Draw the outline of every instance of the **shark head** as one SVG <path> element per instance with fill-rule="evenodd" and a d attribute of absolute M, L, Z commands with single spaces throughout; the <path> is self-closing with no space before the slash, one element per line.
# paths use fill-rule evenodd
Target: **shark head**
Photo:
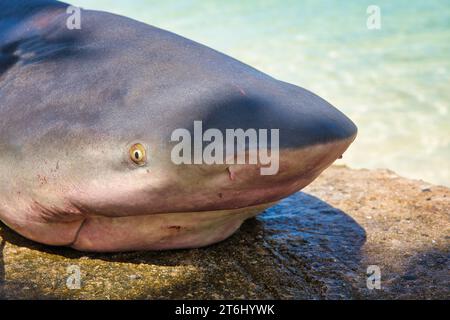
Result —
<path fill-rule="evenodd" d="M 320 97 L 300 87 L 280 81 L 226 55 L 174 34 L 124 17 L 98 11 L 82 11 L 82 30 L 71 30 L 66 27 L 67 5 L 45 0 L 45 5 L 22 9 L 9 16 L 8 25 L 0 40 L 6 64 L 0 78 L 0 169 L 5 182 L 0 182 L 0 218 L 12 228 L 30 239 L 52 245 L 64 245 L 87 251 L 111 251 L 184 248 L 204 246 L 224 239 L 233 233 L 243 221 L 306 186 L 346 151 L 356 136 L 357 129 L 350 119 Z"/>

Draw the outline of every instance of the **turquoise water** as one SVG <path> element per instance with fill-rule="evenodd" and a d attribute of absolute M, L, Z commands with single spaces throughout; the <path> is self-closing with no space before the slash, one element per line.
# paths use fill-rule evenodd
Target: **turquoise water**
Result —
<path fill-rule="evenodd" d="M 217 49 L 278 78 L 305 87 L 326 99 L 352 118 L 359 127 L 359 136 L 340 162 L 358 168 L 389 168 L 405 176 L 450 186 L 450 0 L 420 1 L 416 0 L 400 1 L 333 1 L 303 0 L 288 1 L 272 0 L 255 1 L 191 0 L 163 1 L 140 0 L 136 1 L 74 0 L 72 4 L 88 9 L 98 9 L 118 13 L 169 30 Z M 369 30 L 366 25 L 367 16 L 366 9 L 371 4 L 377 4 L 381 10 L 381 30 Z M 108 26 L 113 33 L 115 26 Z"/>

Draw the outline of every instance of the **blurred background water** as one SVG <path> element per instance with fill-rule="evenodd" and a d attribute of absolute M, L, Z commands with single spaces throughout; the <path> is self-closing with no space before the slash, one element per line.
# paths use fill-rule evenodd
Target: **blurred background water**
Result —
<path fill-rule="evenodd" d="M 228 54 L 279 79 L 302 86 L 323 97 L 349 116 L 359 127 L 358 139 L 339 162 L 358 168 L 389 168 L 404 176 L 450 186 L 450 0 L 399 0 L 393 1 L 369 0 L 338 1 L 310 0 L 201 0 L 135 0 L 131 1 L 87 0 L 67 0 L 72 4 L 85 8 L 115 12 L 169 30 Z M 367 17 L 366 8 L 373 3 L 381 8 L 381 30 L 369 30 L 366 25 Z M 113 33 L 115 26 L 108 26 Z"/>

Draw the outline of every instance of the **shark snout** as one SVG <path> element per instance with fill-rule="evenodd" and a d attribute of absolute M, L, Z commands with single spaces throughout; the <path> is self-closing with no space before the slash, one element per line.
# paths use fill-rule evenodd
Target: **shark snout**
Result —
<path fill-rule="evenodd" d="M 196 104 L 189 108 L 190 115 L 195 115 L 197 120 L 203 120 L 203 129 L 214 128 L 224 132 L 228 129 L 235 129 L 239 128 L 244 130 L 253 129 L 257 131 L 264 130 L 279 130 L 279 147 L 285 149 L 298 149 L 347 139 L 355 136 L 357 131 L 355 124 L 344 114 L 325 100 L 311 92 L 300 87 L 271 79 L 255 83 L 240 86 L 238 91 L 228 91 L 213 94 L 209 99 L 205 98 L 201 105 Z"/>
<path fill-rule="evenodd" d="M 205 168 L 204 173 L 211 185 L 211 191 L 221 196 L 215 197 L 215 208 L 242 207 L 277 201 L 301 189 L 310 183 L 324 170 L 343 154 L 356 137 L 357 127 L 349 118 L 322 98 L 304 89 L 283 83 L 283 90 L 274 91 L 245 89 L 246 95 L 231 96 L 212 105 L 202 123 L 203 130 L 214 129 L 223 133 L 223 153 L 228 156 L 225 163 L 217 168 Z M 237 137 L 237 130 L 245 134 L 241 139 L 237 138 L 233 143 L 235 152 L 241 146 L 241 152 L 246 154 L 241 157 L 239 153 L 230 155 L 229 142 L 225 141 L 227 137 L 226 131 L 233 130 Z M 256 141 L 251 142 L 250 137 L 256 137 Z M 228 161 L 234 157 L 234 161 Z M 211 175 L 215 177 L 211 180 Z"/>

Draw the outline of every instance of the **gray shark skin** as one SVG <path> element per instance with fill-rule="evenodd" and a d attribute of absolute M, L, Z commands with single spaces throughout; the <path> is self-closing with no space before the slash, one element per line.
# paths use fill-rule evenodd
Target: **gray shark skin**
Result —
<path fill-rule="evenodd" d="M 50 0 L 24 1 L 0 0 L 0 220 L 25 237 L 48 245 L 69 246 L 79 250 L 103 252 L 201 247 L 223 240 L 235 232 L 244 220 L 254 216 L 281 199 L 301 189 L 312 181 L 344 152 L 355 138 L 358 129 L 347 117 L 327 102 L 307 90 L 275 79 L 226 55 L 177 35 L 128 18 L 104 12 L 85 10 L 81 11 L 81 29 L 67 29 L 67 4 Z M 194 121 L 202 121 L 204 129 L 216 128 L 222 131 L 230 128 L 279 129 L 279 172 L 274 175 L 260 175 L 259 164 L 175 165 L 169 156 L 174 145 L 170 135 L 176 128 L 186 128 L 192 132 Z M 129 150 L 137 142 L 146 148 L 147 161 L 140 166 L 131 161 Z"/>

